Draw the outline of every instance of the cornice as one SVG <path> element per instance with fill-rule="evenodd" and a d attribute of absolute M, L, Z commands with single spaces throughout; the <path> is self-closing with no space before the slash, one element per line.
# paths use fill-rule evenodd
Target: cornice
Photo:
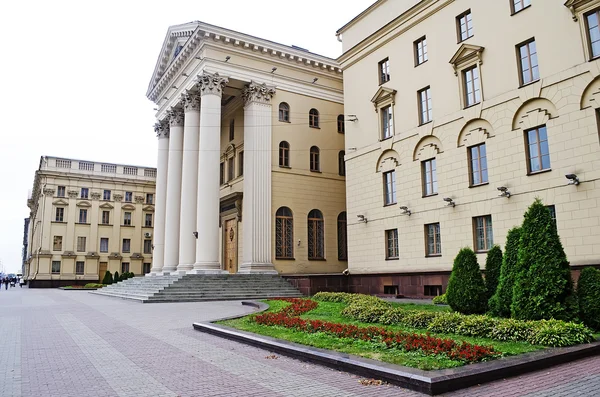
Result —
<path fill-rule="evenodd" d="M 599 0 L 567 0 L 564 4 L 565 8 L 566 7 L 571 11 L 573 20 L 578 22 L 579 13 L 587 11 L 592 8 L 598 5 L 600 2 Z"/>
<path fill-rule="evenodd" d="M 370 6 L 355 17 L 336 31 L 336 35 L 338 36 L 342 34 L 345 30 L 361 20 L 366 16 L 371 13 L 374 9 L 379 7 L 382 3 L 386 1 L 387 0 L 378 0 Z"/>

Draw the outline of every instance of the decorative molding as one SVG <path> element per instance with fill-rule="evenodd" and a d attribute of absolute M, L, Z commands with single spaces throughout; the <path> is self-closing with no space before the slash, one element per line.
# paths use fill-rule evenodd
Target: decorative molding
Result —
<path fill-rule="evenodd" d="M 203 74 L 197 76 L 201 95 L 211 94 L 215 95 L 222 96 L 223 89 L 229 81 L 227 77 L 222 77 L 217 73 L 212 74 L 207 72 L 203 72 Z"/>
<path fill-rule="evenodd" d="M 77 197 L 79 194 L 79 192 L 75 190 L 69 190 L 67 193 L 70 198 L 77 198 Z"/>
<path fill-rule="evenodd" d="M 485 48 L 480 46 L 468 44 L 462 44 L 453 56 L 449 62 L 452 66 L 454 70 L 455 75 L 458 76 L 459 70 L 467 66 L 477 63 L 477 65 L 482 65 L 483 61 L 481 55 Z"/>
<path fill-rule="evenodd" d="M 397 92 L 396 90 L 385 87 L 380 87 L 370 101 L 374 104 L 375 110 L 376 113 L 383 105 L 389 104 L 394 105 L 395 103 L 395 95 Z"/>
<path fill-rule="evenodd" d="M 118 252 L 114 252 L 112 253 L 107 257 L 110 259 L 114 259 L 112 260 L 116 259 L 121 260 L 122 258 L 122 257 Z"/>
<path fill-rule="evenodd" d="M 61 254 L 61 256 L 64 258 L 73 258 L 77 256 L 75 252 L 71 251 L 66 251 Z"/>
<path fill-rule="evenodd" d="M 68 201 L 67 201 L 63 199 L 60 199 L 53 201 L 53 205 L 66 206 L 69 204 Z"/>
<path fill-rule="evenodd" d="M 193 111 L 200 111 L 200 100 L 201 96 L 196 92 L 186 91 L 181 97 L 184 108 L 184 112 Z"/>
<path fill-rule="evenodd" d="M 113 209 L 114 208 L 111 204 L 107 203 L 103 203 L 103 204 L 99 206 L 99 208 L 107 210 Z"/>
<path fill-rule="evenodd" d="M 134 205 L 130 204 L 126 204 L 121 207 L 123 210 L 132 211 L 136 209 L 136 207 Z"/>
<path fill-rule="evenodd" d="M 118 201 L 118 202 L 122 201 L 123 197 L 123 195 L 121 194 L 114 194 L 113 197 L 114 201 Z"/>
<path fill-rule="evenodd" d="M 273 87 L 269 87 L 264 83 L 260 84 L 252 81 L 247 85 L 245 85 L 243 90 L 242 95 L 244 102 L 244 107 L 252 103 L 270 104 L 272 98 L 276 91 Z"/>
<path fill-rule="evenodd" d="M 89 252 L 84 256 L 88 259 L 99 259 L 99 254 L 96 252 Z"/>
<path fill-rule="evenodd" d="M 169 121 L 170 126 L 183 126 L 184 120 L 184 113 L 182 109 L 172 108 L 174 109 L 169 110 L 167 114 L 167 117 Z"/>
<path fill-rule="evenodd" d="M 43 190 L 43 194 L 47 196 L 53 196 L 55 193 L 55 189 L 49 188 L 44 188 Z"/>
<path fill-rule="evenodd" d="M 77 202 L 76 206 L 79 207 L 88 208 L 92 206 L 90 202 L 85 200 Z"/>
<path fill-rule="evenodd" d="M 130 259 L 135 260 L 140 260 L 144 259 L 143 255 L 140 253 L 133 253 L 130 257 Z"/>
<path fill-rule="evenodd" d="M 142 207 L 143 211 L 148 212 L 154 212 L 155 210 L 154 206 L 152 205 L 148 205 L 146 206 Z"/>
<path fill-rule="evenodd" d="M 563 5 L 568 8 L 572 15 L 573 21 L 578 22 L 578 14 L 582 11 L 587 11 L 588 6 L 596 6 L 597 0 L 567 0 Z"/>
<path fill-rule="evenodd" d="M 134 200 L 135 200 L 136 203 L 140 204 L 144 203 L 145 199 L 143 196 L 135 196 Z"/>
<path fill-rule="evenodd" d="M 96 192 L 92 192 L 91 194 L 90 192 L 90 197 L 94 200 L 98 200 L 103 196 L 100 193 Z"/>
<path fill-rule="evenodd" d="M 154 124 L 154 130 L 158 138 L 169 138 L 169 126 L 165 119 Z"/>

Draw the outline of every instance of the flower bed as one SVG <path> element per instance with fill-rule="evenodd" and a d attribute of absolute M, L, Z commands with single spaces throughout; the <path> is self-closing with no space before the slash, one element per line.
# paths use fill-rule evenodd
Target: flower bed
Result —
<path fill-rule="evenodd" d="M 407 352 L 419 352 L 425 355 L 443 355 L 451 359 L 469 363 L 476 362 L 497 357 L 502 354 L 496 351 L 491 347 L 479 346 L 464 342 L 458 343 L 452 340 L 433 337 L 429 335 L 422 335 L 388 330 L 382 327 L 359 327 L 354 325 L 336 323 L 319 320 L 307 320 L 297 317 L 316 308 L 318 303 L 312 300 L 295 298 L 279 298 L 292 304 L 275 313 L 270 312 L 254 316 L 252 320 L 258 324 L 269 326 L 280 326 L 308 333 L 314 333 L 321 332 L 341 338 L 347 338 L 369 342 L 383 343 L 387 348 L 398 349 Z"/>

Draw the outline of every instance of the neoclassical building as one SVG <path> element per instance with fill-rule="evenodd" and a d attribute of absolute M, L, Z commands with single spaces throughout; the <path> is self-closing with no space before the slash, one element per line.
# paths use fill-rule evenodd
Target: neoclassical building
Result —
<path fill-rule="evenodd" d="M 542 199 L 554 216 L 561 239 L 574 271 L 584 265 L 600 265 L 600 146 L 599 142 L 600 76 L 600 0 L 417 0 L 405 1 L 379 0 L 336 32 L 343 43 L 343 55 L 338 59 L 344 72 L 344 109 L 355 121 L 346 123 L 346 150 L 350 291 L 428 296 L 444 292 L 455 254 L 464 246 L 474 248 L 483 267 L 486 252 L 495 244 L 504 247 L 507 230 L 521 223 L 523 214 L 536 197 Z"/>
<path fill-rule="evenodd" d="M 195 273 L 278 273 L 282 274 L 339 273 L 347 267 L 343 98 L 341 69 L 336 61 L 294 46 L 288 46 L 200 22 L 193 22 L 169 27 L 146 96 L 157 105 L 158 166 L 152 275 Z"/>
<path fill-rule="evenodd" d="M 152 241 L 154 229 L 156 168 L 142 167 L 46 156 L 42 156 L 34 180 L 33 188 L 27 203 L 31 213 L 25 224 L 23 274 L 31 287 L 55 287 L 101 281 L 106 271 L 132 272 L 136 275 L 150 272 L 152 260 Z"/>

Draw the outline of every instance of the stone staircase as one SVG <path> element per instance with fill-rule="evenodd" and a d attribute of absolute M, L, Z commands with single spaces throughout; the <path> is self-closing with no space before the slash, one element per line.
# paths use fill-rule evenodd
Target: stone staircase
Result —
<path fill-rule="evenodd" d="M 235 274 L 201 275 L 187 274 L 189 275 L 181 275 L 146 277 L 135 277 L 97 290 L 89 293 L 139 301 L 143 303 L 168 302 L 191 302 L 225 300 L 260 299 L 278 297 L 302 297 L 301 293 L 285 280 L 278 275 L 256 274 Z"/>

